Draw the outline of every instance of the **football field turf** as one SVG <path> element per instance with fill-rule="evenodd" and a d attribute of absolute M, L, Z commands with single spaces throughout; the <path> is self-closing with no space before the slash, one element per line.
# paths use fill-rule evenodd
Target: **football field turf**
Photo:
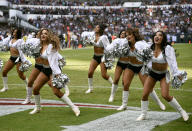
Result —
<path fill-rule="evenodd" d="M 101 77 L 100 68 L 99 66 L 94 74 L 93 85 L 94 83 L 94 92 L 89 94 L 85 94 L 86 89 L 88 88 L 87 83 L 87 77 L 89 65 L 93 55 L 93 48 L 91 47 L 76 50 L 66 49 L 60 52 L 66 59 L 67 64 L 63 69 L 63 73 L 67 74 L 70 79 L 69 87 L 70 91 L 70 97 L 73 102 L 78 103 L 87 103 L 98 104 L 113 105 L 120 106 L 121 104 L 122 89 L 121 78 L 119 82 L 119 87 L 115 99 L 114 103 L 109 103 L 108 100 L 110 93 L 110 89 L 111 85 L 105 80 Z M 82 114 L 78 117 L 75 117 L 73 113 L 69 108 L 61 107 L 43 107 L 42 112 L 34 115 L 29 115 L 29 110 L 3 116 L 0 117 L 0 131 L 40 131 L 44 130 L 51 131 L 64 129 L 59 126 L 78 125 L 89 122 L 89 121 L 104 117 L 119 112 L 113 109 L 100 109 L 84 108 L 80 108 Z M 192 45 L 186 44 L 175 44 L 174 47 L 179 55 L 177 59 L 179 69 L 187 71 L 188 75 L 188 80 L 179 90 L 170 88 L 170 94 L 174 96 L 185 110 L 190 113 L 192 113 L 192 96 L 191 98 L 192 90 Z M 0 98 L 25 98 L 26 92 L 24 82 L 20 80 L 14 67 L 8 74 L 8 82 L 9 90 L 4 93 L 0 93 Z M 155 131 L 189 131 L 192 127 L 192 120 L 191 115 L 188 122 L 185 122 L 180 118 L 174 121 L 172 121 L 164 125 L 154 128 Z M 142 92 L 142 86 L 140 81 L 137 75 L 136 75 L 133 80 L 130 87 L 130 94 L 128 102 L 128 106 L 136 107 L 140 107 L 140 103 Z M 44 99 L 59 100 L 52 92 L 48 85 L 45 85 L 41 91 L 41 98 Z M 155 87 L 155 89 L 162 102 L 166 105 L 166 112 L 175 112 L 175 110 L 161 97 L 160 92 L 160 87 L 158 82 Z M 149 107 L 151 111 L 161 111 L 154 101 L 149 97 Z M 9 57 L 9 53 L 5 53 L 1 52 L 0 57 L 5 63 Z M 114 68 L 108 71 L 109 75 L 113 78 L 114 72 Z M 0 80 L 0 86 L 2 89 L 2 80 Z M 34 65 L 34 61 L 31 57 L 30 59 Z M 31 70 L 26 73 L 28 77 Z"/>

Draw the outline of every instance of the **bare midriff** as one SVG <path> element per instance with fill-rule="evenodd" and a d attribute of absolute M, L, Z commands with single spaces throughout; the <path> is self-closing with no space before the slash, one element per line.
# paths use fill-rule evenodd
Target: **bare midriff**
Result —
<path fill-rule="evenodd" d="M 43 59 L 42 64 L 48 66 L 49 66 L 49 63 L 47 59 Z"/>
<path fill-rule="evenodd" d="M 14 56 L 17 57 L 19 56 L 19 51 L 15 48 L 11 47 L 10 50 L 10 55 L 14 57 Z"/>
<path fill-rule="evenodd" d="M 104 48 L 102 47 L 98 47 L 94 46 L 94 54 L 100 55 L 104 54 Z"/>
<path fill-rule="evenodd" d="M 38 57 L 36 58 L 35 59 L 35 63 L 38 64 L 43 64 L 43 60 L 44 62 L 43 58 L 39 57 Z"/>
<path fill-rule="evenodd" d="M 129 58 L 130 63 L 135 64 L 143 64 L 143 63 L 137 60 L 136 57 L 132 56 L 127 57 Z"/>
<path fill-rule="evenodd" d="M 129 57 L 121 57 L 120 56 L 119 61 L 122 61 L 129 62 Z"/>
<path fill-rule="evenodd" d="M 166 63 L 152 63 L 152 69 L 159 71 L 163 71 L 167 70 L 168 64 Z"/>

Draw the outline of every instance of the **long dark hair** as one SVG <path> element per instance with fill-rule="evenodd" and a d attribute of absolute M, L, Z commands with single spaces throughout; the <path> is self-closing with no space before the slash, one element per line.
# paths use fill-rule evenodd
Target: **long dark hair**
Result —
<path fill-rule="evenodd" d="M 135 38 L 136 43 L 138 41 L 139 41 L 143 40 L 143 36 L 139 33 L 139 29 L 137 28 L 128 28 L 127 31 L 128 34 L 133 34 L 133 35 Z"/>
<path fill-rule="evenodd" d="M 104 31 L 107 27 L 107 25 L 103 24 L 99 24 L 100 30 L 99 29 L 99 34 L 102 35 L 104 34 Z"/>
<path fill-rule="evenodd" d="M 21 28 L 16 28 L 12 30 L 12 36 L 13 38 L 13 33 L 16 29 L 17 30 L 16 37 L 16 39 L 21 39 L 22 35 L 22 31 Z"/>
<path fill-rule="evenodd" d="M 126 30 L 121 30 L 118 36 L 118 38 L 120 38 L 123 31 L 124 32 L 125 31 L 126 33 Z M 125 36 L 126 36 L 126 35 L 125 34 Z"/>
<path fill-rule="evenodd" d="M 153 44 L 151 45 L 151 49 L 154 50 L 155 48 L 154 38 L 157 33 L 160 32 L 162 33 L 163 37 L 161 44 L 161 49 L 164 53 L 165 48 L 167 45 L 171 45 L 171 44 L 167 42 L 167 38 L 166 34 L 162 31 L 157 31 L 152 37 Z"/>

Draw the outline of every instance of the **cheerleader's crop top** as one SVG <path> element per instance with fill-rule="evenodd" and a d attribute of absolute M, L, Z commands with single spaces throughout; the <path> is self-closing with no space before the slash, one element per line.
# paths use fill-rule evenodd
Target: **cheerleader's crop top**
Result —
<path fill-rule="evenodd" d="M 53 45 L 51 44 L 49 44 L 47 48 L 41 55 L 41 56 L 43 59 L 47 59 L 49 63 L 50 68 L 51 67 L 53 74 L 57 75 L 55 74 L 61 74 L 61 69 L 59 68 L 59 64 L 58 60 L 62 57 L 58 52 L 58 50 L 57 52 L 54 48 L 53 50 Z"/>
<path fill-rule="evenodd" d="M 21 39 L 19 39 L 13 43 L 12 44 L 11 36 L 6 37 L 8 38 L 2 39 L 4 40 L 0 43 L 7 46 L 8 46 L 8 47 L 17 49 L 19 53 L 19 57 L 20 57 L 22 62 L 25 62 L 27 60 L 20 48 L 21 45 L 24 41 Z"/>
<path fill-rule="evenodd" d="M 107 36 L 105 35 L 100 36 L 97 42 L 95 42 L 95 32 L 86 32 L 82 33 L 81 37 L 84 39 L 88 39 L 89 42 L 93 43 L 93 45 L 97 47 L 101 47 L 106 48 L 110 43 Z"/>
<path fill-rule="evenodd" d="M 178 69 L 176 58 L 175 53 L 175 51 L 173 47 L 169 45 L 167 45 L 165 49 L 165 53 L 164 55 L 162 51 L 157 57 L 153 56 L 151 60 L 148 64 L 148 66 L 151 70 L 152 68 L 152 63 L 160 63 L 158 64 L 168 63 L 169 67 L 170 67 L 170 71 L 172 75 L 173 76 L 177 76 L 180 72 Z"/>
<path fill-rule="evenodd" d="M 128 45 L 128 40 L 125 38 L 118 38 L 116 39 L 112 42 L 113 43 L 108 46 L 107 47 L 105 51 L 107 52 L 111 52 L 115 50 L 113 49 L 115 49 L 117 45 L 122 47 L 126 45 Z M 137 41 L 135 44 L 135 49 L 139 51 L 143 51 L 141 50 L 148 48 L 149 46 L 148 42 L 147 44 L 144 40 L 140 41 Z M 135 52 L 135 50 L 131 51 L 132 50 L 129 50 L 129 54 L 125 57 L 129 57 L 130 56 L 134 57 L 139 61 L 141 61 L 137 59 Z M 133 63 L 128 62 L 131 64 Z M 124 57 L 126 56 L 121 56 Z"/>

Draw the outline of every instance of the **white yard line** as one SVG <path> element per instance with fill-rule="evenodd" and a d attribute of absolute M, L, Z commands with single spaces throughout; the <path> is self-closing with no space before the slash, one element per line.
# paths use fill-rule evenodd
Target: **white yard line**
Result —
<path fill-rule="evenodd" d="M 87 123 L 76 126 L 60 126 L 67 129 L 63 130 L 64 131 L 148 131 L 152 130 L 155 126 L 162 125 L 179 118 L 180 117 L 179 113 L 173 112 L 160 112 L 150 111 L 148 112 L 148 116 L 146 120 L 137 122 L 136 119 L 140 114 L 142 112 L 138 111 L 134 111 L 126 110 L 106 117 L 97 119 L 98 120 L 91 121 Z"/>
<path fill-rule="evenodd" d="M 175 112 L 166 112 L 148 111 L 148 115 L 147 120 L 142 121 L 138 122 L 135 121 L 136 119 L 140 114 L 141 113 L 140 108 L 136 107 L 128 107 L 128 110 L 116 113 L 112 115 L 97 119 L 98 120 L 91 121 L 87 123 L 76 126 L 60 126 L 67 129 L 63 131 L 102 131 L 120 131 L 124 130 L 129 131 L 149 131 L 155 127 L 155 126 L 162 125 L 176 119 L 180 118 L 180 117 L 179 113 Z M 25 99 L 7 98 L 0 98 L 0 116 L 2 116 L 26 110 L 31 109 L 35 106 L 33 105 L 22 105 L 21 102 Z M 99 104 L 81 103 L 74 103 L 80 107 L 93 108 L 111 109 L 115 109 L 119 107 L 118 106 L 110 105 Z M 41 104 L 45 107 L 63 107 L 67 105 L 65 104 L 64 104 L 60 101 L 54 100 L 41 100 Z"/>

